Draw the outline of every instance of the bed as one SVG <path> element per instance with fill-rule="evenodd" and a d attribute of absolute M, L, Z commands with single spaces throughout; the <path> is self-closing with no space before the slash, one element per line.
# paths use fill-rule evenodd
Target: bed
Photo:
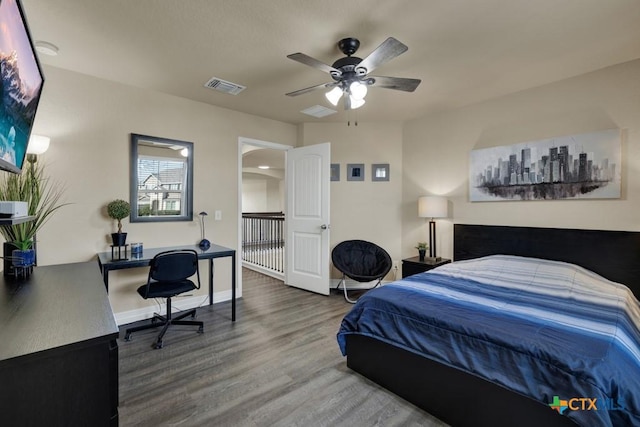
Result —
<path fill-rule="evenodd" d="M 337 339 L 349 367 L 454 426 L 599 426 L 640 425 L 640 358 L 638 325 L 639 311 L 636 296 L 640 285 L 640 233 L 607 231 L 466 225 L 458 224 L 454 226 L 454 261 L 460 261 L 386 285 L 363 296 L 343 320 Z"/>

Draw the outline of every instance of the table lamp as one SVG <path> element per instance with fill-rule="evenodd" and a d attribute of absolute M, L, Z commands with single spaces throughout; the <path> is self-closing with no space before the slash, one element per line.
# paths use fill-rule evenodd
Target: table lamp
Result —
<path fill-rule="evenodd" d="M 439 196 L 420 196 L 418 202 L 418 216 L 424 218 L 430 218 L 429 225 L 429 258 L 433 261 L 438 261 L 440 258 L 436 256 L 436 227 L 434 219 L 437 218 L 444 218 L 448 216 L 448 202 L 446 198 Z"/>
<path fill-rule="evenodd" d="M 206 250 L 210 248 L 211 244 L 209 240 L 205 238 L 205 216 L 208 216 L 207 212 L 203 211 L 199 213 L 200 217 L 201 233 L 201 240 L 198 245 L 202 250 Z"/>

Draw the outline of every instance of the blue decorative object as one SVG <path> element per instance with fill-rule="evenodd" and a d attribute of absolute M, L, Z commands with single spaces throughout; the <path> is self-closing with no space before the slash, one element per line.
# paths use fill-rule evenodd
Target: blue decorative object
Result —
<path fill-rule="evenodd" d="M 12 255 L 13 265 L 17 267 L 29 267 L 35 264 L 35 249 L 26 249 L 24 250 L 16 249 L 12 251 Z"/>
<path fill-rule="evenodd" d="M 210 241 L 205 238 L 205 224 L 204 219 L 208 214 L 204 211 L 203 211 L 199 213 L 200 217 L 201 231 L 201 240 L 198 245 L 200 249 L 205 250 L 209 249 L 211 245 Z"/>
<path fill-rule="evenodd" d="M 33 266 L 35 265 L 35 250 L 31 248 L 22 250 L 20 249 L 13 249 L 11 258 L 13 267 L 13 276 L 16 278 L 26 278 L 30 276 L 33 270 Z"/>
<path fill-rule="evenodd" d="M 143 244 L 141 243 L 132 243 L 131 246 L 131 254 L 134 255 L 141 255 L 143 252 Z"/>

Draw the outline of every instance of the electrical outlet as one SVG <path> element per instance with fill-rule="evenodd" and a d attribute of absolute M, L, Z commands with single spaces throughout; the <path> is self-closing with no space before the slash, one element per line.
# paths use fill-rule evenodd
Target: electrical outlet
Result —
<path fill-rule="evenodd" d="M 222 219 L 222 214 L 221 210 L 216 210 L 214 213 L 214 220 L 218 221 Z"/>

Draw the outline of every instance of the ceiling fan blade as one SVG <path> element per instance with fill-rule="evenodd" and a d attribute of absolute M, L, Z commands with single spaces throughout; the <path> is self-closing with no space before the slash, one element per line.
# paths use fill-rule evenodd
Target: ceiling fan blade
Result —
<path fill-rule="evenodd" d="M 372 86 L 391 89 L 412 92 L 416 89 L 421 82 L 421 79 L 402 78 L 396 77 L 374 76 L 369 76 L 366 80 L 373 80 Z"/>
<path fill-rule="evenodd" d="M 408 50 L 408 47 L 393 37 L 389 37 L 379 46 L 365 58 L 356 66 L 356 72 L 364 74 L 368 73 L 384 63 L 398 56 Z"/>
<path fill-rule="evenodd" d="M 325 83 L 310 87 L 309 87 L 292 92 L 286 93 L 287 96 L 296 96 L 311 92 L 312 91 L 319 89 L 325 88 L 329 88 L 333 86 L 335 86 L 335 82 L 328 82 L 330 83 Z"/>
<path fill-rule="evenodd" d="M 319 70 L 333 75 L 337 73 L 338 76 L 342 74 L 341 71 L 314 58 L 302 53 L 293 53 L 286 57 L 306 65 L 310 66 Z"/>

